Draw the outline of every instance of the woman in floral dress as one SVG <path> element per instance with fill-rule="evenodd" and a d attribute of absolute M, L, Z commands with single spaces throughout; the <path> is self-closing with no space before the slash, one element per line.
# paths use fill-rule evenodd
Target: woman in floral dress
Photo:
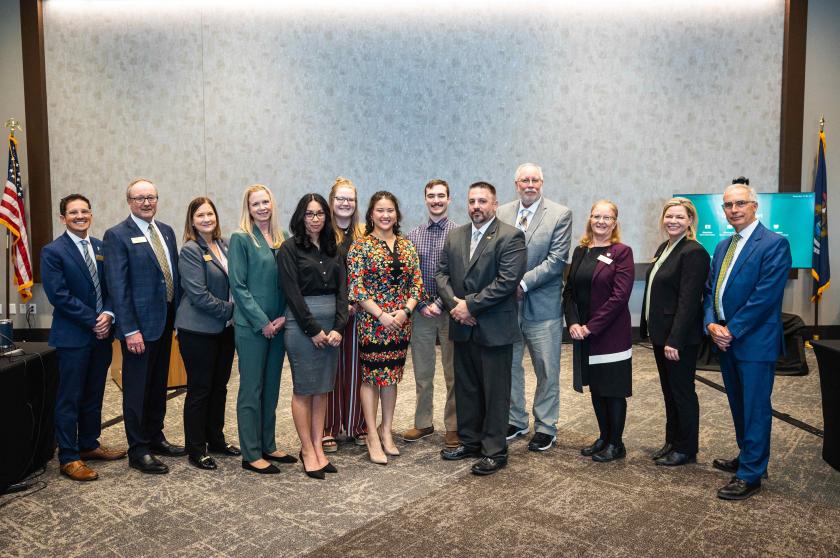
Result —
<path fill-rule="evenodd" d="M 411 315 L 422 294 L 422 281 L 418 257 L 414 245 L 400 234 L 401 215 L 396 197 L 389 192 L 381 191 L 372 195 L 366 216 L 365 236 L 354 242 L 347 257 L 350 302 L 357 302 L 363 310 L 357 316 L 357 326 L 362 373 L 361 404 L 368 428 L 367 445 L 370 460 L 378 464 L 387 465 L 387 455 L 400 455 L 391 433 L 397 393 L 397 383 L 401 380 L 411 333 Z M 377 429 L 371 428 L 376 422 L 380 398 L 382 402 L 382 421 Z"/>

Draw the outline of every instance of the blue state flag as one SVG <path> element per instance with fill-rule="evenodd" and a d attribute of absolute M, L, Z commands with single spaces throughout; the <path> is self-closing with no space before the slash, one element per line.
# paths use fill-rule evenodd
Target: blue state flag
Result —
<path fill-rule="evenodd" d="M 827 179 L 825 155 L 825 133 L 821 131 L 819 137 L 819 147 L 816 172 L 814 185 L 815 199 L 814 230 L 812 268 L 811 273 L 813 280 L 813 290 L 811 301 L 818 302 L 824 291 L 828 289 L 830 285 L 829 245 L 827 222 Z"/>

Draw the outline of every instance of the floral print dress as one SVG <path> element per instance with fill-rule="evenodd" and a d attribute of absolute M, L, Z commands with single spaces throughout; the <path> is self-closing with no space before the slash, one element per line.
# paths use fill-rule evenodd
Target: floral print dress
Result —
<path fill-rule="evenodd" d="M 423 285 L 417 252 L 412 242 L 401 236 L 396 236 L 393 253 L 386 242 L 372 235 L 368 235 L 353 242 L 347 256 L 348 272 L 348 295 L 351 303 L 371 299 L 385 312 L 392 312 L 404 308 L 408 299 L 422 300 Z M 373 315 L 361 310 L 356 319 L 363 381 L 380 386 L 394 385 L 401 380 L 411 333 L 411 320 L 407 320 L 399 332 L 389 332 Z"/>

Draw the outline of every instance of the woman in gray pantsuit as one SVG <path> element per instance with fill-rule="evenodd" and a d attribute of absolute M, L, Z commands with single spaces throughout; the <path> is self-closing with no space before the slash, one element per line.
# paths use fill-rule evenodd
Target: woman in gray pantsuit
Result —
<path fill-rule="evenodd" d="M 325 199 L 318 194 L 310 193 L 301 198 L 289 224 L 294 241 L 287 241 L 281 246 L 278 257 L 279 272 L 287 302 L 285 334 L 285 344 L 292 372 L 293 387 L 292 408 L 293 419 L 301 442 L 301 458 L 305 472 L 310 478 L 324 479 L 326 473 L 337 472 L 334 466 L 327 460 L 321 443 L 326 412 L 327 394 L 334 388 L 339 346 L 342 340 L 342 332 L 348 318 L 347 285 L 345 267 L 339 256 L 331 224 L 329 207 Z"/>

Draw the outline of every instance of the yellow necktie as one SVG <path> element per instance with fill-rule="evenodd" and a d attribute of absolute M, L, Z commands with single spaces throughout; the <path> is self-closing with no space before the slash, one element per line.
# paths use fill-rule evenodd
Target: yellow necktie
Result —
<path fill-rule="evenodd" d="M 154 253 L 163 273 L 166 286 L 166 290 L 167 302 L 172 302 L 174 298 L 174 286 L 173 279 L 166 254 L 159 234 L 155 226 L 150 223 L 149 228 L 150 238 Z"/>
<path fill-rule="evenodd" d="M 728 270 L 732 262 L 736 249 L 737 244 L 742 237 L 737 233 L 731 237 L 730 244 L 726 252 L 717 278 L 715 290 L 715 310 L 718 317 L 721 315 L 721 306 L 720 291 Z"/>

